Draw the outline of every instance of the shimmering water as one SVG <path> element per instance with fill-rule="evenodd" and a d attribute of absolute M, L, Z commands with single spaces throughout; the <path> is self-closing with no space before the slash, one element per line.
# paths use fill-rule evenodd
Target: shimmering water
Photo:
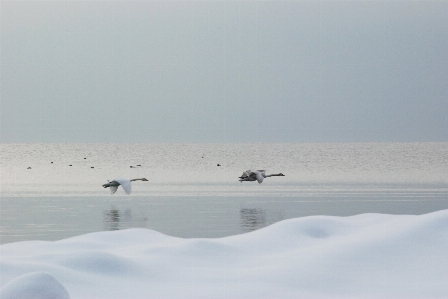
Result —
<path fill-rule="evenodd" d="M 284 219 L 313 215 L 349 215 L 366 213 L 420 214 L 448 208 L 448 143 L 322 143 L 314 144 L 1 144 L 1 180 L 0 243 L 6 243 L 24 240 L 56 240 L 89 232 L 137 227 L 151 228 L 166 234 L 182 237 L 218 237 L 247 232 Z M 146 177 L 150 182 L 133 182 L 133 193 L 127 197 L 121 188 L 112 196 L 100 185 L 116 177 L 135 178 Z M 268 173 L 282 172 L 286 176 L 266 178 L 263 184 L 252 182 L 239 183 L 238 178 L 245 169 L 266 169 Z"/>

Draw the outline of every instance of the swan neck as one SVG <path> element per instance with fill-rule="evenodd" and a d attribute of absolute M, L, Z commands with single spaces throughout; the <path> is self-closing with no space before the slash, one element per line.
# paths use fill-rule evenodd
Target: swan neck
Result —
<path fill-rule="evenodd" d="M 142 181 L 147 179 L 142 178 L 135 178 L 137 179 L 132 179 L 129 181 L 133 181 L 142 180 Z"/>

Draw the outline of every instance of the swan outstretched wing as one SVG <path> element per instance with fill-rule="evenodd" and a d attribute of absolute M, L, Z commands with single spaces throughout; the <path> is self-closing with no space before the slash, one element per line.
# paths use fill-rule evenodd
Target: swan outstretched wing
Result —
<path fill-rule="evenodd" d="M 116 186 L 111 186 L 109 187 L 110 189 L 111 195 L 112 195 L 117 191 L 118 187 Z"/>
<path fill-rule="evenodd" d="M 264 177 L 262 174 L 263 173 L 259 171 L 255 171 L 251 173 L 254 174 L 256 179 L 260 185 L 263 181 Z"/>
<path fill-rule="evenodd" d="M 131 194 L 132 190 L 131 189 L 131 182 L 129 181 L 127 181 L 121 184 L 121 186 L 122 186 L 124 190 L 127 195 Z"/>
<path fill-rule="evenodd" d="M 257 180 L 260 185 L 263 181 L 264 177 L 262 173 L 261 174 L 258 170 L 254 170 L 252 171 L 251 171 L 248 177 L 252 181 Z"/>
<path fill-rule="evenodd" d="M 253 181 L 257 180 L 260 184 L 262 183 L 264 178 L 265 170 L 247 170 L 241 175 L 240 179 L 242 179 L 239 181 Z"/>
<path fill-rule="evenodd" d="M 118 182 L 122 187 L 124 189 L 125 193 L 129 195 L 132 192 L 131 187 L 131 181 L 127 179 L 119 178 L 118 179 L 114 179 L 114 181 Z"/>

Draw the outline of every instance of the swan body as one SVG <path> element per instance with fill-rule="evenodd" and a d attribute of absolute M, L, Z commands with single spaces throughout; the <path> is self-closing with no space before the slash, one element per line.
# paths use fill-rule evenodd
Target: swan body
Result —
<path fill-rule="evenodd" d="M 275 174 L 266 175 L 266 170 L 247 170 L 243 172 L 243 173 L 239 178 L 241 183 L 244 181 L 258 181 L 259 185 L 260 184 L 262 183 L 264 178 L 268 177 L 277 176 L 283 176 L 285 175 L 281 173 Z"/>
<path fill-rule="evenodd" d="M 120 178 L 116 178 L 111 181 L 108 181 L 108 183 L 101 185 L 105 188 L 110 188 L 111 195 L 112 195 L 117 191 L 118 187 L 118 186 L 122 186 L 123 189 L 127 195 L 131 194 L 132 190 L 131 189 L 131 182 L 139 180 L 144 181 L 149 181 L 145 178 L 144 178 L 130 179 L 132 180 Z"/>

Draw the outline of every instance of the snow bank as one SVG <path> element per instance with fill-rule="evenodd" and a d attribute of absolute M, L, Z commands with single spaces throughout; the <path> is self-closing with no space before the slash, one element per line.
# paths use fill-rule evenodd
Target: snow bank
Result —
<path fill-rule="evenodd" d="M 70 298 L 68 293 L 62 284 L 49 274 L 42 272 L 32 272 L 18 277 L 9 282 L 8 284 L 3 287 L 0 293 L 0 298 L 5 299 L 68 299 Z"/>
<path fill-rule="evenodd" d="M 12 243 L 1 246 L 1 298 L 11 298 L 9 294 L 23 294 L 14 298 L 28 298 L 33 285 L 39 285 L 56 296 L 47 298 L 68 298 L 65 288 L 72 299 L 107 298 L 347 298 L 448 298 L 448 210 L 418 216 L 368 214 L 346 217 L 315 216 L 286 220 L 251 233 L 216 239 L 184 239 L 167 236 L 151 230 L 139 229 L 94 233 L 54 242 L 37 241 Z"/>

